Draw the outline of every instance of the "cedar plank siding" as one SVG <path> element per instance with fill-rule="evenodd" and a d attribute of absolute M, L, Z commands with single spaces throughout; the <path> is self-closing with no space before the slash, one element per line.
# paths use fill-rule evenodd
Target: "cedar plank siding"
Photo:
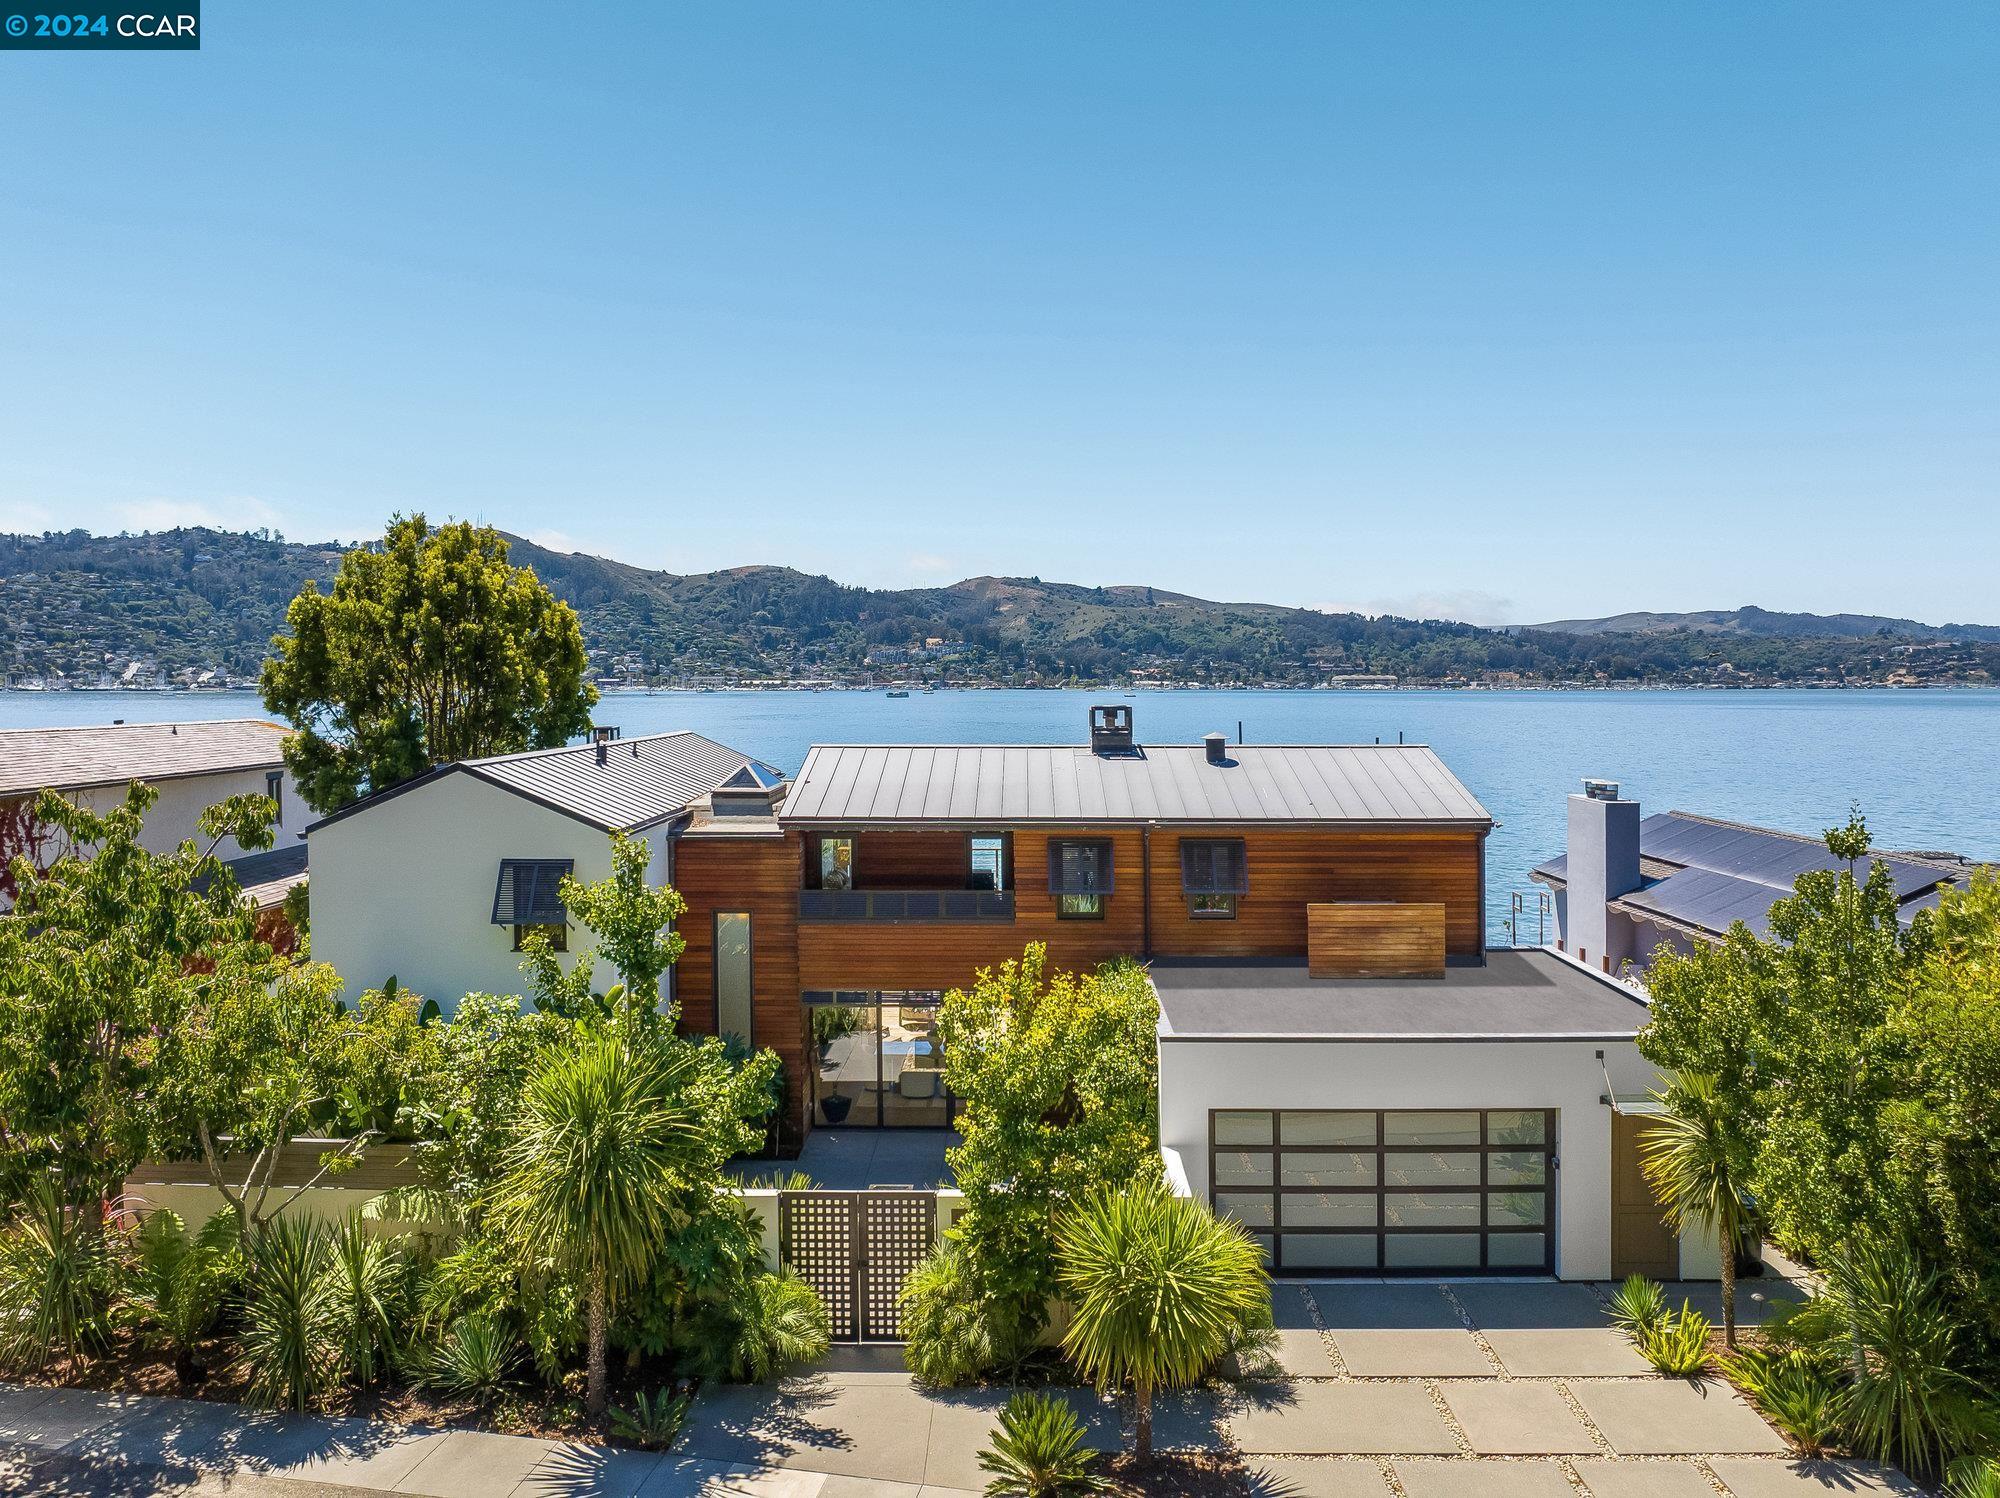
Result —
<path fill-rule="evenodd" d="M 714 916 L 718 912 L 749 911 L 751 922 L 754 1045 L 775 1050 L 783 1062 L 789 1104 L 780 1142 L 794 1146 L 803 1138 L 805 1105 L 810 1083 L 798 960 L 797 892 L 800 882 L 800 839 L 792 837 L 683 837 L 674 844 L 672 883 L 688 904 L 676 927 L 687 945 L 673 972 L 684 1028 L 711 1035 L 717 1026 L 713 971 Z"/>
<path fill-rule="evenodd" d="M 1044 942 L 1052 968 L 1082 971 L 1114 956 L 1139 956 L 1143 945 L 1142 850 L 1138 829 L 1070 828 L 1013 831 L 1015 921 L 1011 923 L 805 923 L 799 926 L 799 978 L 803 989 L 944 989 L 969 984 L 977 969 L 1020 957 L 1027 943 Z M 1048 887 L 1048 842 L 1066 838 L 1109 840 L 1113 845 L 1113 888 L 1102 920 L 1059 920 Z M 861 888 L 901 888 L 893 874 L 863 862 L 864 845 L 857 842 L 857 882 Z M 964 858 L 964 834 L 953 832 L 930 834 L 950 846 L 956 859 Z"/>
<path fill-rule="evenodd" d="M 1478 955 L 1483 949 L 1483 836 L 1477 829 L 1188 827 L 1153 831 L 1152 953 L 1159 956 L 1303 956 L 1307 950 L 1305 905 L 1312 903 L 1363 902 L 1442 903 L 1446 909 L 1446 951 L 1455 955 Z M 1179 842 L 1183 839 L 1243 838 L 1250 892 L 1240 897 L 1235 920 L 1191 919 L 1181 889 Z"/>

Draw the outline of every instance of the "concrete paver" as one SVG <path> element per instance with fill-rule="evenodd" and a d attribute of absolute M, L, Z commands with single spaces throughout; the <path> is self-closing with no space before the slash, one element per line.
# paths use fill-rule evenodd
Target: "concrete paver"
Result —
<path fill-rule="evenodd" d="M 1153 1435 L 1156 1448 L 1163 1451 L 1213 1450 L 1226 1444 L 1225 1424 L 1232 1411 L 1272 1399 L 1288 1400 L 1295 1385 L 1288 1382 L 1252 1384 L 1232 1398 L 1207 1390 L 1178 1391 L 1153 1398 Z"/>
<path fill-rule="evenodd" d="M 405 1432 L 377 1427 L 353 1440 L 339 1436 L 310 1447 L 304 1456 L 288 1461 L 272 1461 L 264 1468 L 266 1475 L 330 1484 L 392 1490 L 446 1439 L 442 1431 Z"/>
<path fill-rule="evenodd" d="M 238 1406 L 173 1398 L 147 1399 L 84 1433 L 62 1449 L 68 1454 L 97 1462 L 129 1466 L 155 1466 L 191 1480 L 205 1457 L 242 1423 L 243 1414 Z"/>
<path fill-rule="evenodd" d="M 1919 1498 L 1926 1490 L 1897 1471 L 1871 1463 L 1822 1461 L 1762 1461 L 1723 1458 L 1709 1464 L 1736 1498 L 1813 1498 L 1817 1495 L 1840 1495 L 1844 1498 L 1863 1498 L 1867 1495 L 1893 1495 L 1897 1498 Z"/>
<path fill-rule="evenodd" d="M 511 1493 L 557 1446 L 553 1441 L 474 1431 L 452 1431 L 434 1447 L 408 1475 L 395 1484 L 395 1491 L 433 1498 L 493 1498 L 494 1494 Z"/>
<path fill-rule="evenodd" d="M 1624 1334 L 1611 1326 L 1603 1306 L 1587 1285 L 1567 1283 L 1518 1283 L 1454 1286 L 1456 1296 L 1509 1373 L 1517 1377 L 1637 1376 L 1652 1371 Z"/>
<path fill-rule="evenodd" d="M 1715 1489 L 1708 1479 L 1689 1461 L 1624 1461 L 1601 1458 L 1579 1458 L 1573 1464 L 1593 1498 L 1715 1498 Z"/>
<path fill-rule="evenodd" d="M 1775 1276 L 1739 1281 L 1736 1298 L 1737 1323 L 1741 1327 L 1760 1326 L 1771 1319 L 1781 1305 L 1801 1303 L 1809 1296 L 1803 1287 Z M 1661 1286 L 1667 1303 L 1676 1309 L 1687 1303 L 1717 1326 L 1721 1325 L 1722 1317 L 1720 1285 L 1714 1282 L 1670 1282 Z"/>
<path fill-rule="evenodd" d="M 1392 1492 L 1377 1463 L 1353 1457 L 1316 1459 L 1270 1457 L 1249 1459 L 1245 1464 L 1254 1498 L 1387 1498 Z"/>
<path fill-rule="evenodd" d="M 52 1451 L 116 1419 L 121 1413 L 133 1412 L 147 1402 L 140 1396 L 119 1395 L 79 1389 L 16 1389 L 0 1408 L 0 1439 Z"/>
<path fill-rule="evenodd" d="M 1577 1380 L 1568 1385 L 1591 1421 L 1620 1455 L 1651 1455 L 1783 1453 L 1789 1449 L 1784 1441 L 1723 1382 L 1696 1384 L 1682 1379 L 1656 1378 L 1639 1380 Z"/>
<path fill-rule="evenodd" d="M 1553 1384 L 1484 1380 L 1446 1382 L 1439 1385 L 1443 1398 L 1469 1440 L 1474 1453 L 1481 1455 L 1539 1455 L 1594 1454 L 1600 1449 Z"/>
<path fill-rule="evenodd" d="M 1323 1319 L 1349 1371 L 1359 1377 L 1488 1376 L 1494 1370 L 1443 1291 L 1434 1285 L 1315 1285 L 1313 1293 Z"/>
<path fill-rule="evenodd" d="M 922 1483 L 934 1487 L 981 1490 L 990 1476 L 978 1467 L 977 1453 L 988 1446 L 1010 1392 L 1005 1390 L 948 1391 L 929 1396 L 931 1419 Z M 1086 1429 L 1086 1444 L 1099 1451 L 1118 1450 L 1121 1438 L 1118 1406 L 1085 1389 L 1051 1389 L 1044 1392 L 1065 1398 Z"/>
<path fill-rule="evenodd" d="M 514 1490 L 509 1498 L 634 1498 L 665 1459 L 662 1453 L 564 1443 L 557 1443 L 542 1456 Z"/>
<path fill-rule="evenodd" d="M 1555 1462 L 1460 1460 L 1415 1459 L 1394 1461 L 1393 1466 L 1407 1498 L 1574 1498 L 1574 1489 Z"/>
<path fill-rule="evenodd" d="M 1292 1387 L 1289 1399 L 1260 1402 L 1231 1414 L 1230 1427 L 1239 1449 L 1246 1454 L 1349 1455 L 1454 1453 L 1458 1448 L 1443 1419 L 1420 1384 L 1300 1383 Z"/>
<path fill-rule="evenodd" d="M 687 1454 L 725 1463 L 774 1466 L 922 1485 L 933 1411 L 929 1401 L 907 1384 L 843 1382 L 832 1376 L 818 1375 L 787 1380 L 780 1386 L 724 1386 L 702 1393 L 691 1410 L 679 1447 Z"/>
<path fill-rule="evenodd" d="M 1272 1303 L 1277 1343 L 1274 1357 L 1285 1376 L 1296 1378 L 1334 1377 L 1337 1371 L 1324 1337 L 1318 1329 L 1306 1291 L 1297 1285 L 1273 1285 Z"/>

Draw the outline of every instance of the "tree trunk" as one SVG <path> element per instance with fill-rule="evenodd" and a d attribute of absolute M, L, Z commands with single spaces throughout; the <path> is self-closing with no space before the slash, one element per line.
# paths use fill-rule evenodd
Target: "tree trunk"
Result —
<path fill-rule="evenodd" d="M 1152 1457 L 1152 1428 L 1151 1389 L 1149 1383 L 1142 1382 L 1135 1384 L 1135 1461 L 1142 1466 L 1150 1464 Z"/>
<path fill-rule="evenodd" d="M 1720 1278 L 1725 1344 L 1732 1352 L 1736 1346 L 1736 1243 L 1725 1234 L 1722 1238 L 1720 1260 Z"/>
<path fill-rule="evenodd" d="M 606 1287 L 603 1271 L 599 1269 L 592 1272 L 588 1292 L 588 1315 L 587 1412 L 592 1419 L 602 1418 L 608 1405 L 608 1378 L 607 1361 L 608 1323 Z"/>

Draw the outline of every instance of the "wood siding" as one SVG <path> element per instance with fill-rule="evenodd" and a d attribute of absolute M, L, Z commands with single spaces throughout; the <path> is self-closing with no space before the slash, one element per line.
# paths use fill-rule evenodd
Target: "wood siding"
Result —
<path fill-rule="evenodd" d="M 697 1033 L 715 1033 L 714 917 L 717 912 L 748 911 L 751 917 L 752 1007 L 753 1044 L 775 1050 L 783 1062 L 788 1090 L 788 1115 L 781 1127 L 781 1144 L 794 1145 L 804 1137 L 806 1098 L 810 1084 L 799 971 L 797 905 L 801 872 L 800 841 L 796 836 L 763 838 L 685 837 L 675 844 L 672 882 L 687 902 L 687 911 L 675 926 L 687 943 L 674 975 L 684 1028 Z"/>
<path fill-rule="evenodd" d="M 1483 835 L 1473 829 L 1380 828 L 1257 828 L 1221 827 L 1160 829 L 1153 831 L 1152 953 L 1162 956 L 1302 956 L 1307 950 L 1306 906 L 1317 903 L 1360 902 L 1435 903 L 1444 905 L 1446 951 L 1473 956 L 1483 951 Z M 1248 887 L 1232 920 L 1190 918 L 1181 888 L 1179 842 L 1183 839 L 1235 837 L 1245 840 Z"/>
<path fill-rule="evenodd" d="M 1140 954 L 1145 939 L 1141 836 L 1136 827 L 1016 830 L 1013 837 L 1016 920 L 1012 923 L 804 924 L 799 927 L 799 976 L 803 989 L 942 989 L 969 984 L 977 970 L 1020 955 L 1029 942 L 1045 942 L 1052 967 L 1083 970 L 1115 956 Z M 1108 840 L 1113 843 L 1113 885 L 1102 920 L 1060 919 L 1048 890 L 1048 843 L 1066 837 Z M 883 876 L 859 864 L 861 850 L 856 848 L 862 886 L 883 887 Z"/>
<path fill-rule="evenodd" d="M 1318 978 L 1395 977 L 1443 977 L 1445 972 L 1444 906 L 1436 904 L 1401 903 L 1317 903 L 1307 907 L 1309 975 Z"/>

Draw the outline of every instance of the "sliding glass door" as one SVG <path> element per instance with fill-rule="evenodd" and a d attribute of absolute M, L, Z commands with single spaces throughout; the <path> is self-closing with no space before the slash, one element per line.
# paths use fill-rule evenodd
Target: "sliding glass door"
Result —
<path fill-rule="evenodd" d="M 931 992 L 844 991 L 807 995 L 807 1019 L 814 1050 L 814 1124 L 820 1127 L 943 1127 L 950 1124 L 954 1103 L 945 1084 L 942 1054 L 936 1031 L 939 995 Z"/>

